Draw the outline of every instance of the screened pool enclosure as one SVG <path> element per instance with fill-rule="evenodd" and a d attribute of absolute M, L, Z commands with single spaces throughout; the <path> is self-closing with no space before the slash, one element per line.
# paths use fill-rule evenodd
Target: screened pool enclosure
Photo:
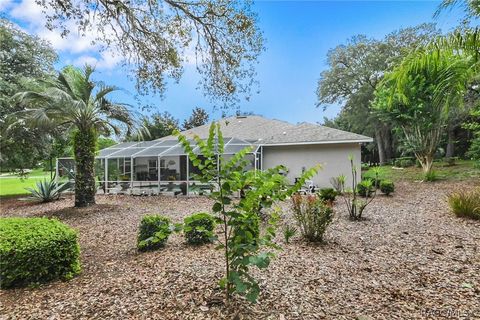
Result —
<path fill-rule="evenodd" d="M 212 190 L 212 185 L 195 180 L 194 177 L 198 172 L 185 153 L 182 145 L 176 140 L 160 140 L 137 142 L 124 142 L 99 151 L 96 161 L 95 171 L 98 193 L 145 195 L 167 194 L 172 195 L 194 195 L 209 194 Z M 262 169 L 261 158 L 262 148 L 253 141 L 231 138 L 224 138 L 225 144 L 223 156 L 227 159 L 247 147 L 251 147 L 251 153 L 246 155 L 249 162 L 248 169 Z M 56 167 L 58 179 L 68 177 L 73 183 L 75 174 L 75 161 L 71 158 L 58 158 Z M 194 152 L 201 157 L 200 149 L 193 140 L 188 140 Z"/>

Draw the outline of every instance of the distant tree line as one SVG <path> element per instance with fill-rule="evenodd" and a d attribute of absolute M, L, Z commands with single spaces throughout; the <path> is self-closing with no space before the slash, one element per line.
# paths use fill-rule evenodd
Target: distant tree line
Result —
<path fill-rule="evenodd" d="M 320 74 L 317 90 L 318 106 L 326 109 L 331 104 L 340 104 L 342 110 L 334 119 L 324 119 L 324 125 L 374 137 L 374 143 L 365 146 L 365 160 L 387 164 L 394 158 L 404 156 L 415 156 L 427 172 L 431 170 L 431 158 L 440 156 L 448 158 L 456 156 L 479 159 L 479 117 L 478 62 L 480 37 L 478 37 L 478 28 L 469 27 L 469 22 L 479 18 L 478 6 L 454 1 L 444 1 L 436 14 L 448 7 L 462 5 L 466 15 L 461 27 L 446 35 L 442 35 L 434 24 L 424 24 L 414 27 L 404 28 L 391 33 L 379 40 L 360 35 L 352 37 L 347 43 L 330 50 L 327 58 L 328 68 Z"/>

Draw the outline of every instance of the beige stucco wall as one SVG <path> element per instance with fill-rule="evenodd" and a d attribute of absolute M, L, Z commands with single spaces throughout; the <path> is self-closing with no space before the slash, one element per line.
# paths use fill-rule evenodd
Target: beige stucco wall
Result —
<path fill-rule="evenodd" d="M 347 178 L 347 186 L 351 186 L 351 168 L 348 156 L 353 155 L 358 174 L 356 179 L 360 180 L 361 150 L 360 144 L 357 143 L 353 144 L 335 144 L 313 145 L 279 146 L 273 146 L 263 147 L 263 168 L 266 169 L 280 165 L 284 165 L 289 169 L 287 177 L 292 184 L 295 178 L 301 175 L 303 167 L 307 169 L 319 163 L 324 167 L 312 180 L 320 187 L 331 187 L 330 178 L 335 177 L 341 174 L 345 174 Z"/>

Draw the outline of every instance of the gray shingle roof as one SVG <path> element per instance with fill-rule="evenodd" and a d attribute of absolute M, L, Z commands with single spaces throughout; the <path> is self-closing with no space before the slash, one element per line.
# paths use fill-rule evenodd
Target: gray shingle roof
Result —
<path fill-rule="evenodd" d="M 268 119 L 260 116 L 252 115 L 254 116 L 234 117 L 226 118 L 219 120 L 222 132 L 225 137 L 233 137 L 250 141 L 256 141 L 262 144 L 285 144 L 308 143 L 320 143 L 371 142 L 373 138 L 357 134 L 306 122 L 296 125 L 283 121 L 272 119 Z M 181 133 L 190 138 L 196 135 L 203 139 L 207 138 L 209 130 L 210 124 L 209 124 L 187 130 Z M 171 139 L 174 137 L 170 136 L 158 140 Z"/>

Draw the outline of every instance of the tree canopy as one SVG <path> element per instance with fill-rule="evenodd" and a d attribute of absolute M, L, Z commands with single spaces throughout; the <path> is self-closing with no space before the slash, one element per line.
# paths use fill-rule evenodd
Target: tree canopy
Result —
<path fill-rule="evenodd" d="M 24 110 L 24 106 L 14 102 L 10 98 L 17 92 L 30 89 L 34 86 L 33 80 L 38 79 L 45 80 L 53 78 L 55 74 L 54 65 L 57 59 L 57 55 L 51 46 L 45 41 L 35 36 L 30 35 L 5 19 L 0 19 L 0 129 L 0 159 L 2 168 L 31 168 L 46 157 L 49 152 L 50 141 L 55 132 L 46 135 L 40 128 L 30 128 L 7 117 L 13 113 Z"/>
<path fill-rule="evenodd" d="M 255 73 L 254 68 L 257 58 L 263 49 L 263 36 L 257 25 L 257 16 L 251 9 L 251 1 L 225 0 L 216 1 L 210 0 L 195 1 L 159 0 L 140 1 L 108 0 L 63 1 L 48 0 L 36 2 L 44 7 L 48 28 L 60 30 L 65 35 L 76 27 L 83 35 L 87 35 L 104 50 L 118 52 L 118 56 L 122 58 L 124 66 L 130 69 L 136 77 L 138 90 L 143 93 L 152 92 L 164 93 L 168 79 L 179 80 L 186 62 L 194 63 L 201 76 L 201 85 L 207 95 L 225 102 L 235 100 L 241 95 L 249 96 Z"/>
<path fill-rule="evenodd" d="M 149 139 L 153 140 L 167 136 L 172 135 L 175 130 L 179 130 L 179 120 L 175 118 L 172 114 L 167 111 L 162 112 L 164 113 L 155 113 L 150 116 L 143 118 L 143 123 L 144 127 L 148 130 L 149 134 Z M 139 138 L 134 135 L 133 140 L 137 140 Z"/>
<path fill-rule="evenodd" d="M 192 112 L 191 116 L 187 119 L 185 119 L 182 125 L 183 129 L 186 130 L 194 128 L 208 123 L 209 117 L 208 113 L 203 109 L 199 107 L 197 107 L 192 110 Z"/>
<path fill-rule="evenodd" d="M 336 127 L 375 137 L 378 152 L 382 163 L 387 161 L 393 154 L 394 139 L 391 134 L 392 128 L 387 124 L 381 122 L 371 110 L 371 104 L 374 98 L 374 92 L 386 72 L 393 69 L 410 51 L 419 46 L 426 44 L 439 33 L 434 24 L 422 24 L 415 27 L 405 28 L 391 33 L 381 40 L 372 39 L 362 35 L 353 36 L 345 45 L 340 45 L 328 52 L 327 58 L 328 68 L 320 74 L 317 90 L 318 105 L 326 108 L 328 104 L 342 104 L 342 109 L 340 114 L 334 122 Z"/>

